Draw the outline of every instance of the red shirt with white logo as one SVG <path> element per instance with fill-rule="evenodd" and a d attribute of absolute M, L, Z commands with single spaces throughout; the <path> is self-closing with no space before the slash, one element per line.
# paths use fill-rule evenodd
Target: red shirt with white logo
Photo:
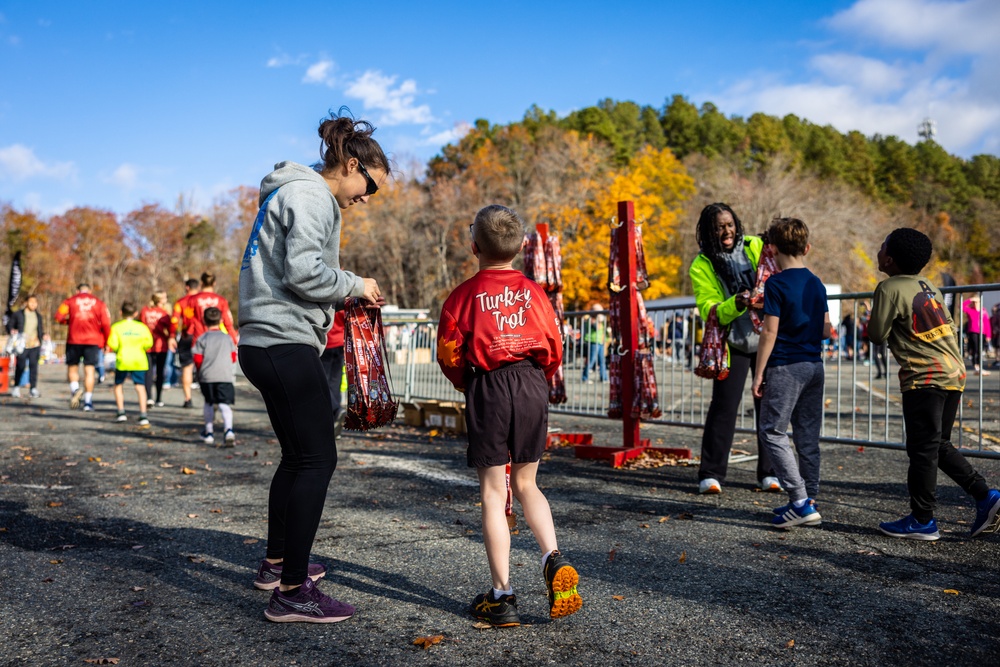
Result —
<path fill-rule="evenodd" d="M 173 307 L 173 311 L 170 322 L 170 329 L 169 331 L 170 337 L 176 337 L 178 331 L 184 334 L 189 334 L 189 325 L 185 320 L 185 311 L 188 307 L 188 299 L 194 295 L 190 294 L 177 300 Z M 193 316 L 193 311 L 189 311 L 190 315 Z"/>
<path fill-rule="evenodd" d="M 198 337 L 207 331 L 208 327 L 204 322 L 204 311 L 213 307 L 218 308 L 222 314 L 220 329 L 229 335 L 234 344 L 239 344 L 230 308 L 227 300 L 219 294 L 212 292 L 201 292 L 185 297 L 186 303 L 183 310 L 185 330 L 192 335 L 192 342 L 197 341 Z"/>
<path fill-rule="evenodd" d="M 471 366 L 483 371 L 489 371 L 526 359 L 534 359 L 551 380 L 562 361 L 563 349 L 559 323 L 545 293 L 539 285 L 513 269 L 496 270 L 482 270 L 469 280 L 458 286 L 447 299 L 442 309 L 438 334 L 437 359 L 443 372 L 456 388 L 464 390 L 466 370 Z"/>
<path fill-rule="evenodd" d="M 149 328 L 153 336 L 153 347 L 148 351 L 152 353 L 161 353 L 167 351 L 167 342 L 170 335 L 171 320 L 170 315 L 165 309 L 154 306 L 146 306 L 141 309 L 138 319 Z"/>
<path fill-rule="evenodd" d="M 109 311 L 104 302 L 91 294 L 81 292 L 67 299 L 59 306 L 55 318 L 59 324 L 68 324 L 67 344 L 76 345 L 94 345 L 105 347 L 109 336 L 111 324 Z"/>

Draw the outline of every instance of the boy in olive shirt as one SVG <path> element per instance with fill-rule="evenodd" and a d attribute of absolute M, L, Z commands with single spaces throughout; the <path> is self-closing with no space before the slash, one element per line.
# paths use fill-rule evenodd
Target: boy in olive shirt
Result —
<path fill-rule="evenodd" d="M 956 340 L 952 319 L 935 287 L 920 273 L 932 255 L 932 244 L 928 237 L 915 229 L 899 228 L 888 235 L 878 252 L 878 268 L 890 277 L 876 286 L 868 328 L 869 339 L 876 345 L 886 341 L 901 369 L 899 373 L 909 466 L 907 484 L 910 496 L 911 514 L 897 521 L 880 523 L 880 531 L 892 537 L 931 541 L 940 537 L 934 517 L 937 467 L 943 471 L 976 500 L 977 510 L 970 537 L 997 530 L 1000 525 L 1000 492 L 990 489 L 984 479 L 952 444 L 950 438 L 966 381 L 965 365 Z"/>

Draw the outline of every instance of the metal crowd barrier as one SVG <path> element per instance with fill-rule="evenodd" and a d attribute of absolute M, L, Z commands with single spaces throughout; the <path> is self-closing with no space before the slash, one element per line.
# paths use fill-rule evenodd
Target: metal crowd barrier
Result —
<path fill-rule="evenodd" d="M 873 292 L 829 294 L 830 316 L 838 335 L 824 345 L 824 361 L 826 365 L 825 409 L 821 440 L 830 443 L 904 450 L 905 437 L 896 364 L 887 350 L 880 350 L 866 341 L 863 325 Z M 648 422 L 703 429 L 712 391 L 712 381 L 694 375 L 702 327 L 693 298 L 671 300 L 671 305 L 646 308 L 655 328 L 655 367 L 662 417 Z M 432 399 L 461 402 L 463 398 L 442 375 L 436 361 L 437 321 L 428 320 L 386 321 L 385 325 L 390 369 L 397 397 L 404 400 Z M 996 367 L 1000 353 L 980 338 L 982 367 L 989 374 L 976 374 L 969 365 L 966 388 L 951 441 L 967 455 L 1000 459 L 1000 371 Z M 566 313 L 564 328 L 564 375 L 568 400 L 565 404 L 549 406 L 552 412 L 597 417 L 606 416 L 609 386 L 601 378 L 599 357 L 591 358 L 587 334 L 607 311 L 577 311 Z M 971 294 L 979 295 L 1000 293 L 1000 283 L 941 288 L 945 295 L 954 295 L 953 316 L 960 332 L 967 320 L 962 307 Z M 737 432 L 754 434 L 754 411 L 748 376 L 737 422 Z M 847 313 L 853 317 L 855 333 L 847 336 L 842 323 Z M 963 354 L 967 353 L 964 334 L 958 337 Z M 593 366 L 585 383 L 582 372 L 589 365 Z"/>

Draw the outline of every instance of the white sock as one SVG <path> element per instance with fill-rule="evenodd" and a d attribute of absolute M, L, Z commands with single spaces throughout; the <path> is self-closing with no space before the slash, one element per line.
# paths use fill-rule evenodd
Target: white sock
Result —
<path fill-rule="evenodd" d="M 555 550 L 553 550 L 546 553 L 542 556 L 542 566 L 544 570 L 544 568 L 548 558 Z"/>
<path fill-rule="evenodd" d="M 499 598 L 504 595 L 513 595 L 513 587 L 511 586 L 505 590 L 493 588 L 493 596 L 495 600 Z"/>
<path fill-rule="evenodd" d="M 79 388 L 80 384 L 76 381 L 72 382 L 70 382 L 70 389 L 71 393 L 75 393 Z"/>
<path fill-rule="evenodd" d="M 92 392 L 85 392 L 83 395 L 83 399 L 84 403 L 91 403 L 92 401 Z"/>
<path fill-rule="evenodd" d="M 219 409 L 222 414 L 224 423 L 224 427 L 227 432 L 233 429 L 233 412 L 231 406 L 224 404 L 219 404 Z"/>
<path fill-rule="evenodd" d="M 205 403 L 203 407 L 203 413 L 205 425 L 205 433 L 212 433 L 214 425 L 214 409 L 213 404 Z"/>
<path fill-rule="evenodd" d="M 808 502 L 809 498 L 806 498 L 801 500 L 793 501 L 793 504 L 796 509 L 800 509 L 805 506 Z"/>

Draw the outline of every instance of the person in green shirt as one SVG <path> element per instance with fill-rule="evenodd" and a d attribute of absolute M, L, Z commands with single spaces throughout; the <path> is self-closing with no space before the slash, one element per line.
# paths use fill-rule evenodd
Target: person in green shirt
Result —
<path fill-rule="evenodd" d="M 149 425 L 146 412 L 147 398 L 145 386 L 145 376 L 149 366 L 147 352 L 153 345 L 152 333 L 146 325 L 136 320 L 137 310 L 133 303 L 125 301 L 121 309 L 122 319 L 111 326 L 107 347 L 116 354 L 114 395 L 117 407 L 116 421 L 121 422 L 127 421 L 124 405 L 124 396 L 123 383 L 131 376 L 138 398 L 140 408 L 139 425 Z"/>
<path fill-rule="evenodd" d="M 932 256 L 932 243 L 927 236 L 915 229 L 899 228 L 888 235 L 877 253 L 878 269 L 890 277 L 876 285 L 868 327 L 868 338 L 875 344 L 886 343 L 900 366 L 899 376 L 909 465 L 907 476 L 911 513 L 899 520 L 879 523 L 881 532 L 893 538 L 932 541 L 940 538 L 935 519 L 937 474 L 939 468 L 976 501 L 977 511 L 969 533 L 971 537 L 998 530 L 1000 526 L 1000 492 L 990 488 L 984 478 L 951 443 L 951 436 L 966 381 L 966 369 L 957 341 L 952 318 L 940 293 L 921 272 Z"/>

